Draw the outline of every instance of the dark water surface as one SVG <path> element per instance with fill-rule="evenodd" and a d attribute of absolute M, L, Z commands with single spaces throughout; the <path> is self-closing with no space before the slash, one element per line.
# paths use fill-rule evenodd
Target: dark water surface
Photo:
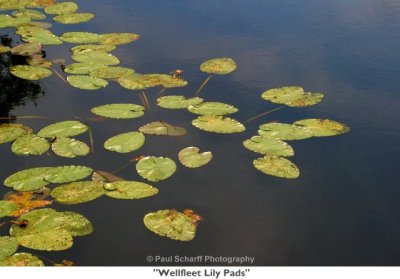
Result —
<path fill-rule="evenodd" d="M 95 230 L 92 235 L 75 239 L 74 247 L 64 252 L 38 253 L 56 261 L 69 259 L 80 265 L 147 265 L 147 255 L 172 255 L 253 256 L 257 265 L 400 265 L 400 205 L 399 201 L 400 131 L 400 3 L 396 0 L 346 0 L 328 1 L 314 0 L 238 1 L 220 0 L 150 1 L 106 0 L 90 1 L 78 0 L 80 11 L 96 13 L 94 21 L 78 25 L 55 25 L 51 30 L 59 36 L 65 31 L 114 32 L 132 32 L 141 34 L 141 38 L 133 44 L 119 46 L 113 53 L 121 59 L 121 65 L 134 68 L 139 73 L 166 73 L 178 68 L 185 69 L 185 77 L 190 83 L 187 87 L 167 90 L 167 94 L 180 94 L 191 96 L 207 75 L 198 70 L 201 61 L 227 55 L 238 63 L 238 69 L 230 75 L 213 77 L 201 94 L 207 100 L 226 102 L 241 108 L 233 117 L 241 121 L 277 106 L 261 100 L 260 95 L 266 89 L 288 85 L 301 85 L 308 91 L 325 93 L 325 100 L 317 106 L 305 108 L 286 108 L 247 124 L 245 133 L 230 135 L 204 133 L 190 125 L 193 115 L 184 111 L 163 110 L 154 105 L 159 88 L 146 91 L 153 105 L 146 117 L 130 120 L 109 120 L 92 124 L 95 141 L 95 153 L 80 159 L 63 159 L 54 156 L 18 157 L 11 153 L 9 144 L 1 145 L 0 179 L 4 180 L 10 174 L 27 167 L 81 164 L 97 169 L 111 171 L 125 164 L 132 156 L 141 155 L 169 156 L 177 161 L 176 154 L 182 148 L 193 145 L 214 152 L 214 160 L 205 167 L 192 170 L 179 165 L 177 173 L 167 180 L 155 184 L 161 191 L 156 197 L 135 201 L 114 200 L 105 197 L 82 205 L 71 206 L 55 205 L 59 209 L 71 210 L 86 215 L 93 223 Z M 290 122 L 304 118 L 330 118 L 347 124 L 352 128 L 351 132 L 342 136 L 292 142 L 296 155 L 292 159 L 301 169 L 301 177 L 295 180 L 286 180 L 264 175 L 251 165 L 258 156 L 242 147 L 242 141 L 257 133 L 257 126 L 272 120 Z M 69 86 L 54 75 L 39 83 L 45 94 L 38 94 L 36 107 L 31 101 L 10 111 L 14 115 L 44 115 L 52 119 L 16 120 L 37 129 L 56 121 L 92 116 L 89 110 L 94 106 L 116 102 L 141 102 L 137 92 L 124 89 L 114 83 L 99 91 L 82 91 Z M 166 208 L 192 208 L 206 219 L 199 226 L 196 238 L 188 243 L 176 242 L 153 234 L 144 227 L 142 219 L 146 213 Z M 188 129 L 188 135 L 177 138 L 147 136 L 145 147 L 134 153 L 123 155 L 104 151 L 101 144 L 108 138 L 119 133 L 136 130 L 139 126 L 155 120 L 164 120 Z M 49 58 L 65 58 L 71 63 L 69 48 L 73 45 L 67 44 L 47 47 Z M 127 179 L 140 180 L 133 165 L 117 174 Z M 88 134 L 77 137 L 88 142 Z M 9 189 L 2 187 L 0 193 L 5 193 Z"/>

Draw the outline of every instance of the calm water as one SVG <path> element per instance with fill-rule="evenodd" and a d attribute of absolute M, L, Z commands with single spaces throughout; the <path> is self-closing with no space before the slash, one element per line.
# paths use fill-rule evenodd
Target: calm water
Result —
<path fill-rule="evenodd" d="M 66 31 L 115 32 L 133 32 L 141 34 L 141 39 L 132 44 L 119 46 L 113 53 L 121 59 L 123 65 L 142 73 L 167 73 L 178 68 L 185 69 L 185 78 L 191 83 L 187 87 L 168 90 L 169 94 L 191 95 L 207 76 L 198 69 L 201 62 L 214 57 L 227 56 L 237 61 L 238 69 L 230 75 L 214 77 L 200 95 L 208 100 L 227 102 L 241 109 L 234 117 L 242 121 L 276 106 L 262 100 L 259 95 L 266 89 L 288 85 L 300 85 L 309 91 L 325 93 L 325 100 L 317 106 L 299 109 L 286 108 L 268 116 L 248 123 L 246 133 L 231 135 L 219 135 L 202 132 L 189 125 L 194 116 L 184 111 L 167 111 L 154 106 L 158 88 L 147 92 L 152 104 L 152 111 L 142 118 L 131 120 L 110 120 L 94 123 L 95 153 L 83 158 L 71 159 L 44 156 L 24 158 L 13 155 L 8 144 L 1 145 L 0 179 L 26 167 L 83 164 L 98 169 L 111 171 L 125 164 L 132 156 L 142 155 L 168 156 L 175 159 L 178 150 L 191 145 L 214 152 L 214 160 L 205 167 L 193 170 L 180 167 L 174 176 L 155 185 L 161 190 L 156 197 L 135 201 L 127 201 L 104 198 L 78 206 L 55 205 L 58 209 L 75 211 L 84 214 L 93 222 L 95 230 L 91 236 L 76 238 L 73 248 L 64 252 L 38 253 L 55 261 L 70 259 L 78 265 L 147 265 L 147 255 L 172 255 L 253 256 L 257 265 L 400 265 L 400 206 L 399 202 L 400 130 L 400 3 L 396 0 L 355 0 L 319 1 L 315 0 L 193 1 L 153 1 L 103 0 L 94 1 L 77 0 L 81 11 L 93 12 L 98 16 L 91 22 L 79 25 L 54 25 L 53 32 L 59 35 Z M 352 132 L 342 136 L 292 142 L 296 153 L 293 159 L 302 172 L 298 180 L 286 180 L 264 175 L 252 167 L 252 161 L 259 156 L 241 147 L 241 142 L 256 133 L 258 125 L 273 120 L 288 122 L 311 117 L 333 119 L 350 125 Z M 53 75 L 39 83 L 41 89 L 21 85 L 20 93 L 36 96 L 35 104 L 28 99 L 11 108 L 10 115 L 40 115 L 52 117 L 48 120 L 16 120 L 37 129 L 55 121 L 91 117 L 90 107 L 115 102 L 141 102 L 137 92 L 126 90 L 114 83 L 99 91 L 84 91 L 72 88 Z M 206 219 L 199 225 L 196 239 L 189 243 L 182 243 L 159 237 L 147 230 L 142 223 L 143 216 L 148 212 L 165 208 L 192 208 Z M 112 135 L 137 129 L 140 125 L 156 120 L 162 120 L 188 128 L 188 135 L 179 138 L 147 137 L 145 146 L 133 154 L 121 155 L 104 151 L 101 144 Z M 46 48 L 49 58 L 64 58 L 70 63 L 70 44 Z M 117 174 L 127 179 L 140 179 L 132 165 Z M 7 106 L 1 105 L 2 113 L 6 114 Z M 77 137 L 88 142 L 88 135 Z M 2 187 L 0 195 L 8 190 Z"/>

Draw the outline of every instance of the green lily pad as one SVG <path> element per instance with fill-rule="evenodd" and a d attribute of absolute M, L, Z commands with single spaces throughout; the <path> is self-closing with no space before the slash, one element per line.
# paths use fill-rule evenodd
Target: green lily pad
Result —
<path fill-rule="evenodd" d="M 24 24 L 19 26 L 19 28 L 22 27 L 20 28 L 34 27 L 44 29 L 50 29 L 52 26 L 52 24 L 50 23 L 38 21 L 32 21 L 28 23 L 26 23 Z"/>
<path fill-rule="evenodd" d="M 204 99 L 197 97 L 195 97 L 187 99 L 185 96 L 179 95 L 171 95 L 167 96 L 164 96 L 157 99 L 157 103 L 160 107 L 168 109 L 184 109 L 191 105 L 197 105 L 204 101 L 202 100 Z"/>
<path fill-rule="evenodd" d="M 1 123 L 0 126 L 0 144 L 13 141 L 20 137 L 24 135 L 32 132 L 31 128 L 21 124 L 9 123 Z"/>
<path fill-rule="evenodd" d="M 0 218 L 2 218 L 6 216 L 8 216 L 12 213 L 17 209 L 17 205 L 15 203 L 8 201 L 0 200 Z M 0 252 L 1 250 L 1 244 L 0 246 Z M 1 251 L 0 253 L 1 255 Z"/>
<path fill-rule="evenodd" d="M 59 23 L 66 24 L 76 24 L 85 22 L 89 21 L 95 17 L 95 15 L 91 13 L 73 13 L 71 14 L 62 14 L 57 16 L 53 18 L 53 20 Z"/>
<path fill-rule="evenodd" d="M 184 214 L 173 209 L 167 209 L 149 213 L 144 216 L 144 223 L 147 229 L 151 231 L 160 236 L 167 237 L 174 240 L 185 241 L 190 241 L 195 237 L 197 226 L 192 219 Z"/>
<path fill-rule="evenodd" d="M 60 38 L 62 41 L 70 43 L 87 44 L 98 43 L 101 41 L 102 37 L 99 35 L 94 33 L 86 32 L 65 32 Z"/>
<path fill-rule="evenodd" d="M 104 65 L 92 63 L 71 63 L 73 64 L 69 64 L 64 70 L 64 72 L 75 75 L 87 75 L 94 69 L 101 67 Z"/>
<path fill-rule="evenodd" d="M 244 141 L 243 146 L 252 151 L 266 155 L 272 155 L 284 157 L 289 157 L 294 155 L 294 150 L 290 145 L 283 141 L 275 138 L 271 138 L 259 136 L 253 136 L 252 138 Z"/>
<path fill-rule="evenodd" d="M 131 69 L 125 67 L 121 67 L 103 66 L 104 67 L 99 67 L 94 69 L 90 71 L 90 76 L 99 78 L 110 79 L 116 79 L 134 74 L 135 71 Z"/>
<path fill-rule="evenodd" d="M 24 266 L 44 266 L 44 263 L 37 257 L 31 254 L 27 253 L 17 253 L 3 260 L 0 260 L 0 266 L 7 266 L 11 267 Z"/>
<path fill-rule="evenodd" d="M 17 251 L 18 247 L 18 243 L 16 239 L 12 237 L 6 236 L 0 236 L 0 262 L 12 255 Z M 1 263 L 0 265 L 1 267 Z"/>
<path fill-rule="evenodd" d="M 120 63 L 120 60 L 115 56 L 109 53 L 101 51 L 87 50 L 72 54 L 72 59 L 78 62 L 85 63 L 90 63 L 106 65 L 116 65 Z"/>
<path fill-rule="evenodd" d="M 101 43 L 105 45 L 117 45 L 130 43 L 136 40 L 140 37 L 140 35 L 132 33 L 110 33 L 106 34 L 102 34 L 101 37 L 102 35 Z"/>
<path fill-rule="evenodd" d="M 201 115 L 222 115 L 231 114 L 237 112 L 238 110 L 237 108 L 228 104 L 217 102 L 204 102 L 197 105 L 191 105 L 187 108 L 190 112 Z"/>
<path fill-rule="evenodd" d="M 0 14 L 0 28 L 13 27 L 15 27 L 19 25 L 27 23 L 31 21 L 31 18 L 29 17 L 19 17 L 15 18 L 5 14 Z"/>
<path fill-rule="evenodd" d="M 110 45 L 101 45 L 91 44 L 88 44 L 84 45 L 79 45 L 72 48 L 71 50 L 74 54 L 77 53 L 87 50 L 98 51 L 109 52 L 116 49 L 116 46 Z"/>
<path fill-rule="evenodd" d="M 186 134 L 188 132 L 183 127 L 175 126 L 174 126 L 163 121 L 158 121 L 150 123 L 149 123 L 139 128 L 140 132 L 152 135 L 157 135 L 176 136 L 182 136 Z"/>
<path fill-rule="evenodd" d="M 140 90 L 153 87 L 160 86 L 167 88 L 182 87 L 188 85 L 187 81 L 180 78 L 174 77 L 172 75 L 160 74 L 144 74 L 146 75 L 136 73 L 127 77 L 123 77 L 118 79 L 118 81 L 122 87 L 132 90 Z"/>
<path fill-rule="evenodd" d="M 109 183 L 107 184 L 112 184 L 113 190 L 105 192 L 107 196 L 118 199 L 140 199 L 156 195 L 159 191 L 158 189 L 148 184 L 140 182 L 132 181 L 116 181 L 118 182 Z"/>
<path fill-rule="evenodd" d="M 236 120 L 227 117 L 210 115 L 202 115 L 192 121 L 193 126 L 205 131 L 225 134 L 232 133 L 239 133 L 245 131 L 245 126 Z"/>
<path fill-rule="evenodd" d="M 144 178 L 150 181 L 157 182 L 168 178 L 174 174 L 177 168 L 175 163 L 172 159 L 165 157 L 158 157 L 151 156 L 141 159 L 136 165 L 136 169 L 139 175 Z"/>
<path fill-rule="evenodd" d="M 281 123 L 268 123 L 260 125 L 258 132 L 261 136 L 269 138 L 274 138 L 282 140 L 300 140 L 309 138 L 313 136 L 311 129 L 304 127 L 289 124 Z"/>
<path fill-rule="evenodd" d="M 45 68 L 39 66 L 21 65 L 15 65 L 17 66 L 12 66 L 10 69 L 11 74 L 20 78 L 28 80 L 39 80 L 50 76 L 52 73 L 51 71 Z"/>
<path fill-rule="evenodd" d="M 120 134 L 109 139 L 104 143 L 104 148 L 110 151 L 112 151 L 120 153 L 128 153 L 136 150 L 143 146 L 145 141 L 145 136 L 140 132 L 128 132 L 130 133 L 126 133 Z"/>
<path fill-rule="evenodd" d="M 78 10 L 78 6 L 76 3 L 72 2 L 61 2 L 47 7 L 43 10 L 48 14 L 69 14 L 74 13 Z"/>
<path fill-rule="evenodd" d="M 302 87 L 294 86 L 290 86 L 288 87 L 284 87 L 271 89 L 266 91 L 262 93 L 261 97 L 266 100 L 270 101 L 277 104 L 283 104 L 292 107 L 302 107 L 314 105 L 322 101 L 324 95 L 320 93 L 316 93 L 304 92 L 304 89 Z"/>
<path fill-rule="evenodd" d="M 90 150 L 89 146 L 85 143 L 78 140 L 72 138 L 62 137 L 57 137 L 55 141 L 53 142 L 51 147 L 52 147 L 53 152 L 59 156 L 69 158 L 74 158 L 78 156 L 85 156 L 89 154 Z"/>
<path fill-rule="evenodd" d="M 80 75 L 72 75 L 67 77 L 67 80 L 70 85 L 76 88 L 78 88 L 84 90 L 97 90 L 105 87 L 109 84 L 106 80 L 98 78 L 88 76 Z"/>
<path fill-rule="evenodd" d="M 136 118 L 144 115 L 144 110 L 146 109 L 142 106 L 134 104 L 109 104 L 100 106 L 91 109 L 91 112 L 97 115 L 110 118 L 121 119 L 127 119 Z"/>
<path fill-rule="evenodd" d="M 60 137 L 70 137 L 78 135 L 83 133 L 87 131 L 88 130 L 88 126 L 78 121 L 72 120 L 74 121 L 63 121 L 54 123 L 43 128 L 37 133 L 38 136 L 47 138 Z"/>
<path fill-rule="evenodd" d="M 28 17 L 32 19 L 33 20 L 42 20 L 46 19 L 46 15 L 39 11 L 30 9 L 22 9 L 12 13 L 13 16 L 16 17 Z"/>
<path fill-rule="evenodd" d="M 59 45 L 63 43 L 58 36 L 55 35 L 50 31 L 44 28 L 23 26 L 23 27 L 18 28 L 17 32 L 16 33 L 20 35 L 21 35 L 23 41 L 30 43 L 39 43 L 45 45 Z"/>
<path fill-rule="evenodd" d="M 93 170 L 93 169 L 90 168 L 85 166 L 75 166 L 73 165 L 69 166 L 65 166 L 53 167 L 48 170 L 47 169 L 47 173 L 44 179 L 52 183 L 65 183 L 72 182 L 83 179 L 87 177 L 92 174 Z"/>
<path fill-rule="evenodd" d="M 300 127 L 304 127 L 310 129 L 313 136 L 316 137 L 320 137 L 333 136 L 342 134 L 346 133 L 350 131 L 350 128 L 344 124 L 340 123 L 339 122 L 327 119 L 303 119 L 305 120 L 300 120 L 293 123 L 295 125 Z"/>
<path fill-rule="evenodd" d="M 200 149 L 196 147 L 188 147 L 183 149 L 178 153 L 178 157 L 181 163 L 185 166 L 189 168 L 195 168 L 200 167 L 209 163 L 213 157 L 212 152 L 209 151 L 200 153 Z"/>
<path fill-rule="evenodd" d="M 11 148 L 12 152 L 13 152 L 18 155 L 41 155 L 48 151 L 50 147 L 50 145 L 47 140 L 41 137 L 37 136 L 33 134 L 27 134 L 20 137 L 12 144 Z"/>
<path fill-rule="evenodd" d="M 84 203 L 98 198 L 104 195 L 105 191 L 103 187 L 104 183 L 103 182 L 87 181 L 81 182 L 75 182 L 68 184 L 56 187 L 51 192 L 51 196 L 58 202 L 65 204 L 75 204 Z"/>
<path fill-rule="evenodd" d="M 237 66 L 234 60 L 230 58 L 223 57 L 221 58 L 217 58 L 206 61 L 200 65 L 200 70 L 207 73 L 214 74 L 222 75 L 227 74 L 233 72 L 236 68 Z"/>
<path fill-rule="evenodd" d="M 40 52 L 41 52 L 42 48 L 42 45 L 39 43 L 24 43 L 26 44 L 21 44 L 16 46 L 11 49 L 11 53 L 15 55 L 27 56 L 31 56 Z"/>
<path fill-rule="evenodd" d="M 266 174 L 278 177 L 292 179 L 298 178 L 300 174 L 298 167 L 288 159 L 276 156 L 264 156 L 266 157 L 259 158 L 253 161 L 253 164 L 257 169 Z"/>
<path fill-rule="evenodd" d="M 0 45 L 0 54 L 5 53 L 7 53 L 11 51 L 11 48 L 6 46 Z"/>
<path fill-rule="evenodd" d="M 91 234 L 93 231 L 93 227 L 91 223 L 87 218 L 80 214 L 74 212 L 68 211 L 63 211 L 65 212 L 60 212 L 61 217 L 64 221 L 63 228 L 67 230 L 72 236 L 83 236 Z"/>

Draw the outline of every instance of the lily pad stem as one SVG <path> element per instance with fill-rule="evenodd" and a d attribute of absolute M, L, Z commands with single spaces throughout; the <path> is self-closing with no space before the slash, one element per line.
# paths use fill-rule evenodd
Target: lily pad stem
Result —
<path fill-rule="evenodd" d="M 213 75 L 209 75 L 206 79 L 200 86 L 197 90 L 194 95 L 195 97 L 198 96 L 201 91 L 211 78 L 212 76 Z"/>
<path fill-rule="evenodd" d="M 271 110 L 257 115 L 244 121 L 243 123 L 247 123 L 251 121 L 261 117 L 269 114 L 279 110 L 283 108 L 284 108 L 284 106 L 280 106 L 280 107 L 275 108 Z"/>

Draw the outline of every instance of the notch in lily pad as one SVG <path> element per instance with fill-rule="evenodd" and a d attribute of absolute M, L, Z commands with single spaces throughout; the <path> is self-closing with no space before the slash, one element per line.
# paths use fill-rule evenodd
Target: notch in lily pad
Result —
<path fill-rule="evenodd" d="M 209 163 L 211 160 L 213 156 L 212 152 L 208 151 L 200 153 L 200 149 L 197 147 L 189 147 L 182 149 L 178 154 L 179 161 L 185 166 L 189 168 L 197 168 L 205 165 Z"/>

